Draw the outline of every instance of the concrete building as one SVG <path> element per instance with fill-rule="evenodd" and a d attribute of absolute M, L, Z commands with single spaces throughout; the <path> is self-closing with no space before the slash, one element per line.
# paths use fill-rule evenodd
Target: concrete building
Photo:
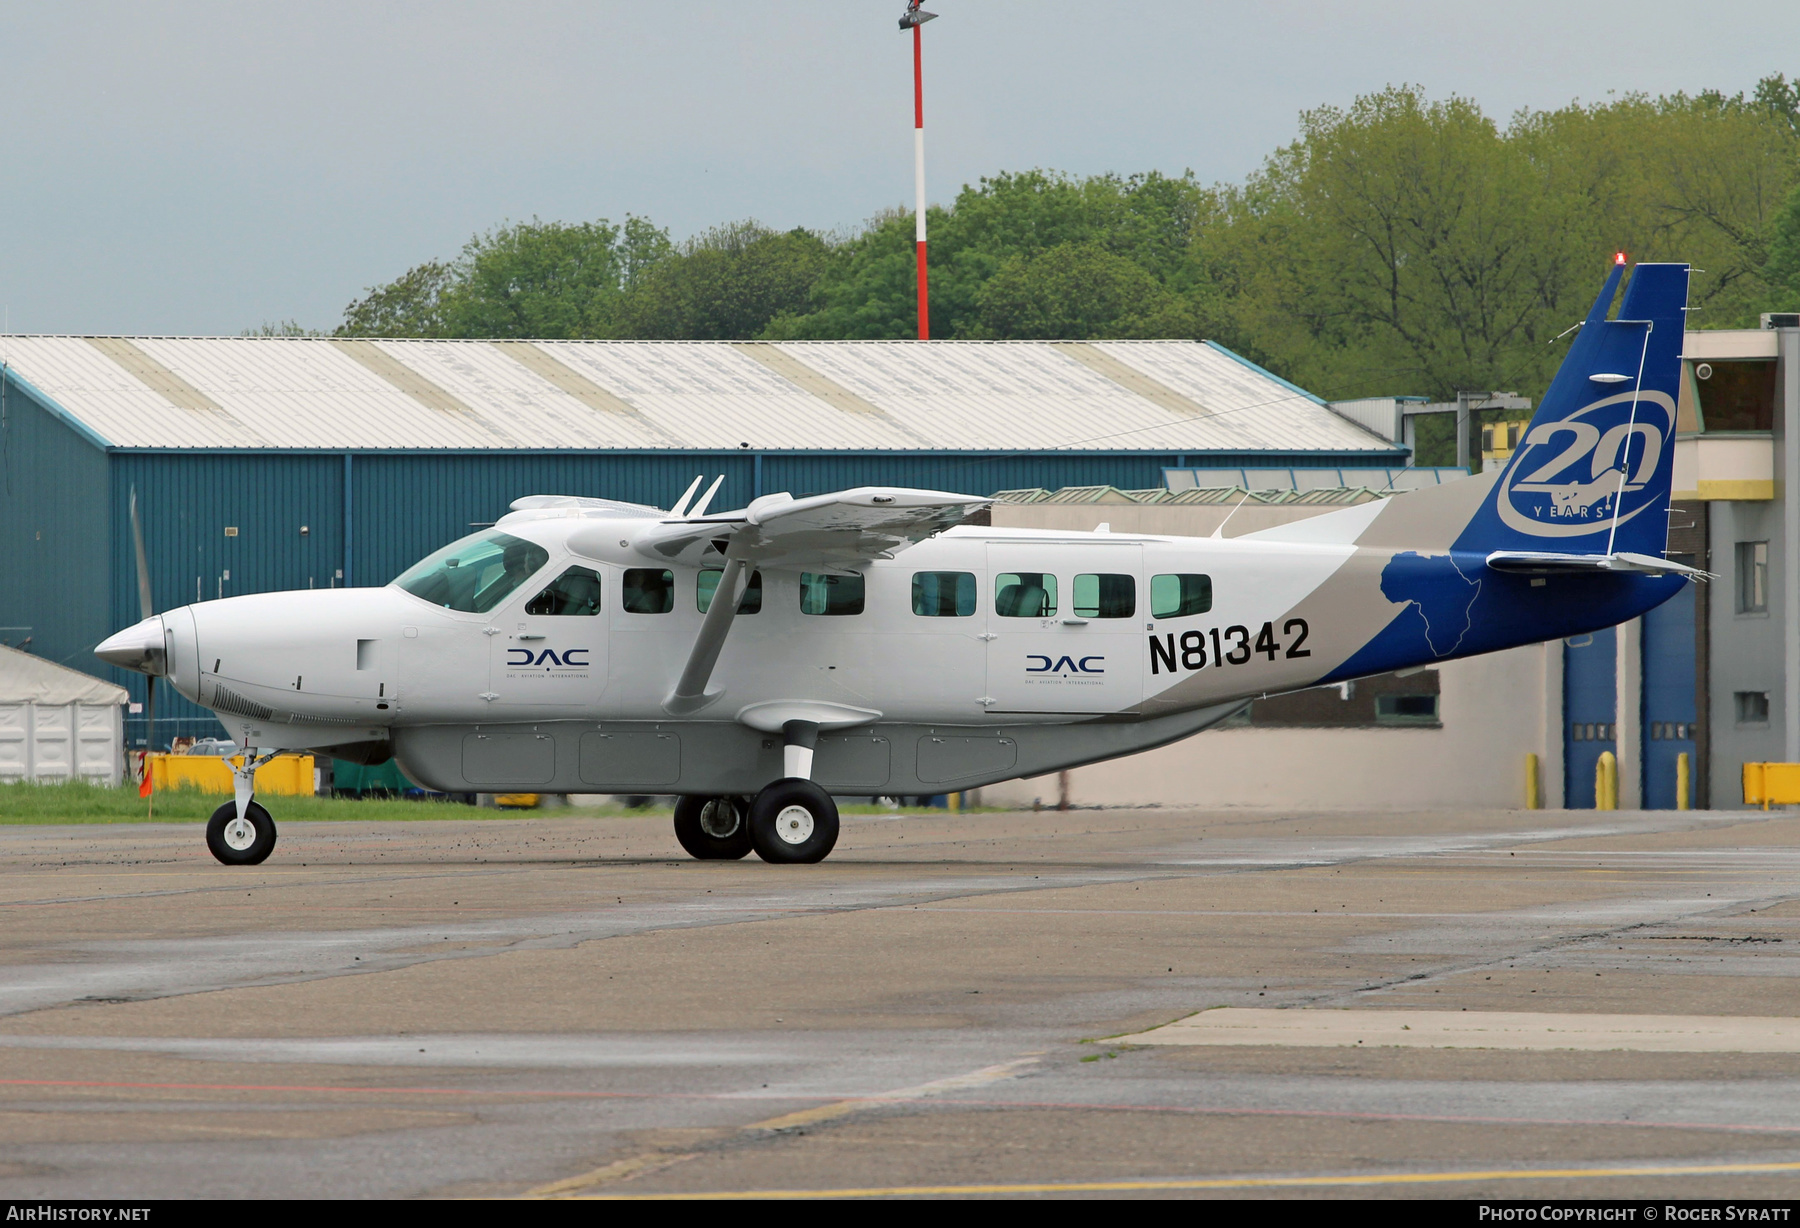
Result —
<path fill-rule="evenodd" d="M 985 494 L 1003 488 L 1100 484 L 1139 488 L 1162 485 L 1164 469 L 1194 465 L 1285 467 L 1404 465 L 1405 451 L 1328 409 L 1322 401 L 1216 345 L 1188 341 L 1064 343 L 881 342 L 805 343 L 404 341 L 325 338 L 0 337 L 0 629 L 0 642 L 32 638 L 32 652 L 82 670 L 102 672 L 89 651 L 104 636 L 139 619 L 128 505 L 137 492 L 156 609 L 228 595 L 316 586 L 383 584 L 423 555 L 504 514 L 511 499 L 534 493 L 593 495 L 668 507 L 697 473 L 726 475 L 714 507 L 737 507 L 766 492 L 814 493 L 864 484 L 910 485 Z M 159 707 L 157 739 L 219 732 L 211 716 L 171 693 Z M 114 676 L 143 700 L 141 676 Z M 144 738 L 141 716 L 129 730 L 134 745 Z"/>

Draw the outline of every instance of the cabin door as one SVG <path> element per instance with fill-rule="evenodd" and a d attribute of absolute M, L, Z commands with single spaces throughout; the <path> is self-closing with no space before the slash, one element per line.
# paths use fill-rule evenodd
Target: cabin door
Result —
<path fill-rule="evenodd" d="M 1048 541 L 989 545 L 987 689 L 989 712 L 1104 714 L 1134 708 L 1142 700 L 1145 590 L 1142 546 L 1132 542 L 1081 544 Z"/>
<path fill-rule="evenodd" d="M 599 700 L 608 680 L 608 622 L 605 587 L 610 578 L 594 567 L 571 563 L 559 573 L 527 585 L 492 616 L 490 681 L 494 711 L 512 713 L 522 709 L 555 709 L 591 705 Z"/>

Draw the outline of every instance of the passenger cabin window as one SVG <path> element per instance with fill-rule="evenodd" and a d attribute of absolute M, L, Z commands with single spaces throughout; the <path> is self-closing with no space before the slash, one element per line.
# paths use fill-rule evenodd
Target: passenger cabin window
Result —
<path fill-rule="evenodd" d="M 595 571 L 585 567 L 572 566 L 526 605 L 526 613 L 541 616 L 594 616 L 600 613 L 602 599 L 601 578 Z"/>
<path fill-rule="evenodd" d="M 967 617 L 975 614 L 977 601 L 977 582 L 974 574 L 963 572 L 921 572 L 914 574 L 912 585 L 912 608 L 915 615 L 930 617 Z"/>
<path fill-rule="evenodd" d="M 1213 601 L 1211 576 L 1200 574 L 1165 574 L 1153 576 L 1151 584 L 1152 617 L 1157 619 L 1186 617 L 1211 611 Z"/>
<path fill-rule="evenodd" d="M 445 609 L 471 613 L 488 613 L 548 562 L 548 551 L 534 543 L 494 529 L 456 541 L 411 567 L 393 582 L 400 588 Z"/>
<path fill-rule="evenodd" d="M 1057 609 L 1057 578 L 1051 573 L 999 573 L 995 580 L 995 613 L 1000 616 L 1026 618 L 1055 616 Z"/>
<path fill-rule="evenodd" d="M 802 573 L 800 587 L 801 613 L 812 615 L 858 615 L 864 612 L 865 590 L 864 578 L 860 575 L 834 575 Z"/>
<path fill-rule="evenodd" d="M 1079 618 L 1129 618 L 1135 616 L 1135 577 L 1123 574 L 1076 574 L 1073 585 L 1073 612 Z"/>
<path fill-rule="evenodd" d="M 723 574 L 722 569 L 706 569 L 699 573 L 696 591 L 697 609 L 703 614 L 708 611 Z M 752 571 L 744 596 L 736 612 L 739 616 L 759 613 L 762 605 L 763 595 L 763 585 L 760 571 Z"/>
<path fill-rule="evenodd" d="M 660 569 L 627 569 L 624 573 L 622 589 L 622 606 L 625 612 L 639 614 L 664 614 L 673 610 L 674 588 L 672 571 Z"/>

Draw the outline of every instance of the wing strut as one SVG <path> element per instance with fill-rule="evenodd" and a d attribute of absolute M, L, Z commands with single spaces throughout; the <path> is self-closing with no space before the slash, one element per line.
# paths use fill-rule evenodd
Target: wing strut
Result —
<path fill-rule="evenodd" d="M 682 673 L 673 691 L 663 703 L 665 711 L 678 716 L 694 713 L 709 705 L 723 695 L 723 689 L 707 692 L 706 687 L 728 635 L 738 608 L 747 590 L 751 566 L 748 559 L 728 557 L 722 575 Z"/>

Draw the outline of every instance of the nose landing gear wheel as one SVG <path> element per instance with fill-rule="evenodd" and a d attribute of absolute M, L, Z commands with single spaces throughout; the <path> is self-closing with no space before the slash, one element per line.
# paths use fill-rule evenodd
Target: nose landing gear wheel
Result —
<path fill-rule="evenodd" d="M 742 858 L 751 851 L 747 806 L 741 799 L 725 796 L 702 797 L 684 796 L 677 800 L 674 812 L 675 834 L 682 847 L 695 858 L 705 860 L 729 860 Z"/>
<path fill-rule="evenodd" d="M 839 832 L 838 810 L 831 796 L 811 780 L 788 778 L 777 781 L 763 789 L 750 806 L 749 819 L 750 838 L 759 857 L 770 863 L 815 863 L 824 859 L 834 848 Z"/>
<path fill-rule="evenodd" d="M 208 847 L 217 860 L 228 865 L 252 865 L 261 863 L 269 856 L 276 844 L 276 827 L 270 815 L 260 804 L 253 801 L 248 805 L 246 815 L 240 819 L 234 800 L 226 802 L 215 811 L 207 823 L 206 838 Z"/>

